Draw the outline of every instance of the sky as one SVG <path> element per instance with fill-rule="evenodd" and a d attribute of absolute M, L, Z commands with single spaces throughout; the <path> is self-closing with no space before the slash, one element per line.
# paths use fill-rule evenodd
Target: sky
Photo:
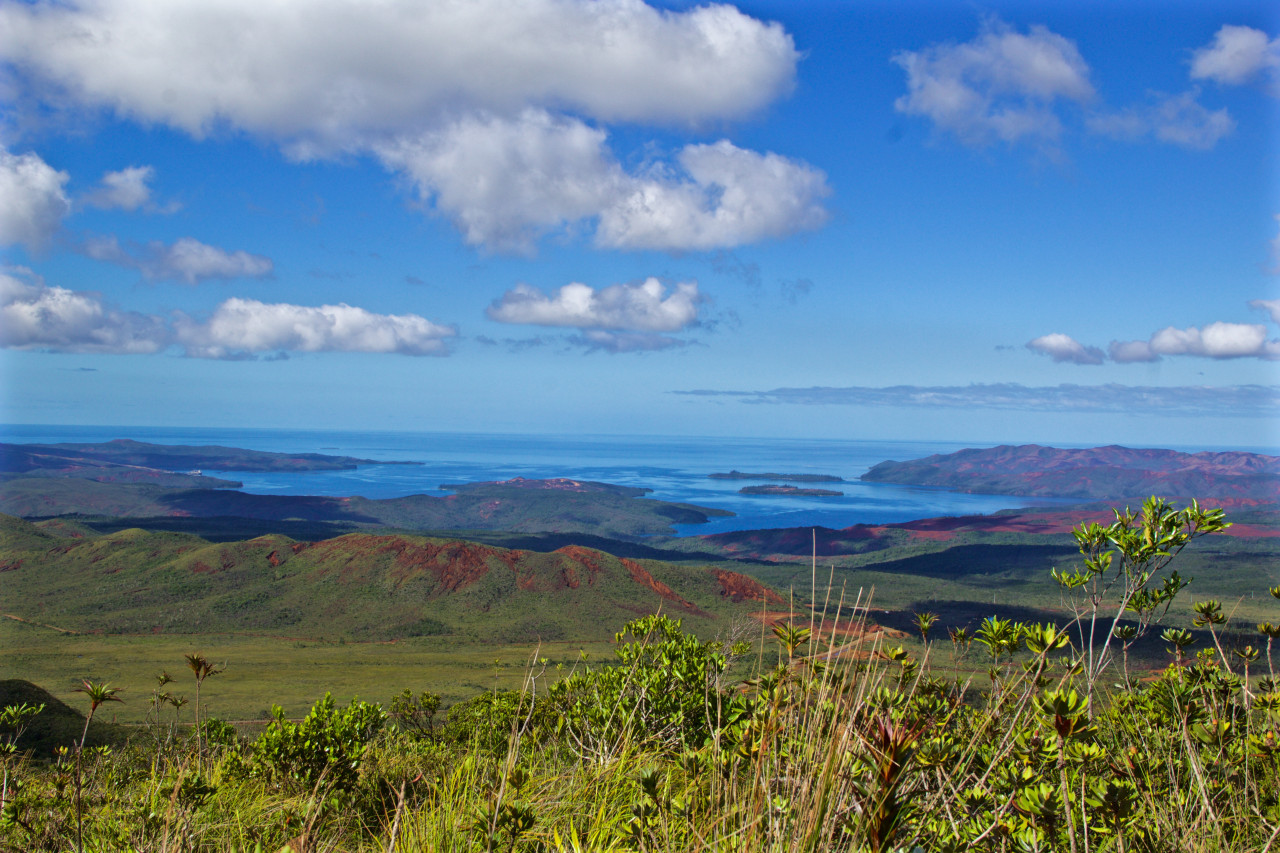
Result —
<path fill-rule="evenodd" d="M 306 0 L 0 0 L 0 421 L 7 423 L 299 428 L 518 433 L 711 435 L 1280 448 L 1280 7 L 1272 2 L 769 2 L 703 5 L 612 0 L 476 0 L 469 2 Z"/>

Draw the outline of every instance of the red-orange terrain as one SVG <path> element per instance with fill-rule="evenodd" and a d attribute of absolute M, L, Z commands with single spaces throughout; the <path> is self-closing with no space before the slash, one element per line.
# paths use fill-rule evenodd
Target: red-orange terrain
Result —
<path fill-rule="evenodd" d="M 603 639 L 634 617 L 661 610 L 711 634 L 736 610 L 747 614 L 762 601 L 776 607 L 782 597 L 761 582 L 722 568 L 623 558 L 574 544 L 546 553 L 450 539 L 355 533 L 309 544 L 273 534 L 239 542 L 211 543 L 190 535 L 129 530 L 70 539 L 17 519 L 7 519 L 6 546 L 0 550 L 7 600 L 14 616 L 86 632 L 125 633 L 257 632 L 293 637 L 344 635 L 368 640 L 461 632 L 493 640 Z"/>

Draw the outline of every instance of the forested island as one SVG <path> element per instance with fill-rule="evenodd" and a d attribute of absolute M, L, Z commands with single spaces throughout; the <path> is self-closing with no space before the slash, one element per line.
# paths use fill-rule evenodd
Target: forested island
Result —
<path fill-rule="evenodd" d="M 843 496 L 843 492 L 833 490 L 814 488 L 800 488 L 788 485 L 770 484 L 771 485 L 749 486 L 739 489 L 739 494 L 750 495 L 798 496 Z"/>

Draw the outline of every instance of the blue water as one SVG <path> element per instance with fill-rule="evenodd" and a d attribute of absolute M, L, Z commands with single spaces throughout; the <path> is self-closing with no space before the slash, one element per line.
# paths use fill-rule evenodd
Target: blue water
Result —
<path fill-rule="evenodd" d="M 21 425 L 0 425 L 0 441 L 19 443 L 95 442 L 123 438 L 162 444 L 220 445 L 275 452 L 307 452 L 422 463 L 414 465 L 368 465 L 351 471 L 278 474 L 204 470 L 204 474 L 242 481 L 245 491 L 260 494 L 358 496 L 380 499 L 414 494 L 445 495 L 439 485 L 525 478 L 564 477 L 652 489 L 650 497 L 728 510 L 736 516 L 678 528 L 684 534 L 805 526 L 846 527 L 858 523 L 881 524 L 939 516 L 991 513 L 998 510 L 1051 502 L 1006 496 L 960 494 L 944 490 L 859 482 L 856 478 L 877 463 L 952 452 L 974 444 L 937 442 L 767 439 L 696 437 L 539 436 L 481 434 Z M 849 482 L 812 485 L 844 492 L 842 497 L 744 496 L 736 492 L 753 481 L 708 479 L 708 473 L 731 471 L 830 474 Z"/>

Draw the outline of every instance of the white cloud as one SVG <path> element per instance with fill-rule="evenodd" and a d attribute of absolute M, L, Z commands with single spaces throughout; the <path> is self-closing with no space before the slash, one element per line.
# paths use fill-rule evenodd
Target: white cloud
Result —
<path fill-rule="evenodd" d="M 729 247 L 821 226 L 828 216 L 820 201 L 829 193 L 823 172 L 773 153 L 761 154 L 737 148 L 727 141 L 683 147 L 672 164 L 655 163 L 633 175 L 625 171 L 606 145 L 606 133 L 575 118 L 558 117 L 541 110 L 527 109 L 514 119 L 494 115 L 462 117 L 438 131 L 379 145 L 378 154 L 388 167 L 406 172 L 414 179 L 421 195 L 453 219 L 469 244 L 529 252 L 540 235 L 563 229 L 585 229 L 596 222 L 595 241 L 599 247 L 677 251 Z"/>
<path fill-rule="evenodd" d="M 106 209 L 136 210 L 151 202 L 151 193 L 149 182 L 154 176 L 154 167 L 145 166 L 129 168 L 104 174 L 100 186 L 85 197 L 84 202 L 91 206 Z"/>
<path fill-rule="evenodd" d="M 379 156 L 388 166 L 404 171 L 415 180 L 421 194 L 452 218 L 468 243 L 512 250 L 530 251 L 536 236 L 597 214 L 627 179 L 605 145 L 605 133 L 578 120 L 553 116 L 545 111 L 529 109 L 513 120 L 495 116 L 469 116 L 414 139 L 403 138 L 379 147 Z"/>
<path fill-rule="evenodd" d="M 1237 125 L 1225 107 L 1212 112 L 1198 102 L 1199 91 L 1193 89 L 1181 94 L 1161 98 L 1151 111 L 1150 124 L 1152 132 L 1158 140 L 1188 148 L 1203 150 L 1210 149 L 1222 138 L 1232 133 Z"/>
<path fill-rule="evenodd" d="M 1205 386 L 1133 386 L 1110 383 L 1099 385 L 1062 384 L 1057 386 L 1028 387 L 1013 382 L 962 386 L 928 386 L 779 388 L 765 391 L 694 390 L 671 392 L 688 396 L 737 398 L 745 403 L 764 404 L 832 405 L 981 409 L 1048 412 L 1173 414 L 1209 417 L 1223 416 L 1275 418 L 1280 411 L 1280 386 L 1243 385 L 1219 387 Z"/>
<path fill-rule="evenodd" d="M 1280 325 L 1280 299 L 1274 300 L 1263 300 L 1262 299 L 1249 301 L 1248 306 L 1256 310 L 1260 310 L 1265 312 L 1270 315 L 1271 322 Z"/>
<path fill-rule="evenodd" d="M 892 59 L 906 71 L 908 93 L 895 101 L 895 108 L 902 113 L 925 116 L 939 128 L 954 134 L 967 145 L 985 145 L 996 139 L 1012 144 L 1024 139 L 1055 140 L 1061 132 L 1061 123 L 1053 107 L 1061 100 L 1085 103 L 1095 95 L 1088 68 L 1074 43 L 1042 26 L 1034 26 L 1024 35 L 997 21 L 989 23 L 974 40 L 959 44 L 937 44 L 918 51 L 901 51 Z"/>
<path fill-rule="evenodd" d="M 1217 32 L 1210 44 L 1196 50 L 1193 54 L 1190 75 L 1192 79 L 1208 79 L 1226 85 L 1238 85 L 1246 83 L 1265 71 L 1273 71 L 1280 67 L 1280 38 L 1270 40 L 1265 32 L 1248 26 L 1224 25 Z"/>
<path fill-rule="evenodd" d="M 98 187 L 82 198 L 83 204 L 103 209 L 117 209 L 131 211 L 143 209 L 149 212 L 173 213 L 180 207 L 176 202 L 160 207 L 153 200 L 150 183 L 154 176 L 154 168 L 150 166 L 134 166 L 104 174 Z"/>
<path fill-rule="evenodd" d="M 113 237 L 87 239 L 81 246 L 83 252 L 94 259 L 114 263 L 140 271 L 146 279 L 179 281 L 194 285 L 209 279 L 262 278 L 270 276 L 274 270 L 271 258 L 242 251 L 229 252 L 188 237 L 179 239 L 170 245 L 155 241 L 127 250 Z"/>
<path fill-rule="evenodd" d="M 656 278 L 651 277 L 640 283 L 614 285 L 598 290 L 581 283 L 563 285 L 552 297 L 521 283 L 493 302 L 485 312 L 490 319 L 505 323 L 604 330 L 622 330 L 653 333 L 679 331 L 697 324 L 699 307 L 703 301 L 696 282 L 678 283 L 668 296 L 665 286 Z"/>
<path fill-rule="evenodd" d="M 1052 333 L 1034 339 L 1026 344 L 1027 349 L 1049 356 L 1056 362 L 1065 362 L 1086 365 L 1101 365 L 1105 359 L 1104 353 L 1096 347 L 1083 345 L 1071 337 L 1061 333 Z"/>
<path fill-rule="evenodd" d="M 1268 340 L 1266 327 L 1260 324 L 1214 322 L 1201 327 L 1191 327 L 1180 329 L 1171 326 L 1154 333 L 1148 341 L 1113 342 L 1110 347 L 1111 357 L 1120 362 L 1157 360 L 1162 356 L 1186 355 L 1220 359 L 1244 358 L 1249 357 L 1271 360 L 1280 359 L 1280 340 Z"/>
<path fill-rule="evenodd" d="M 630 181 L 625 193 L 601 213 L 595 243 L 610 248 L 653 249 L 673 251 L 730 247 L 820 227 L 829 216 L 820 201 L 829 194 L 824 173 L 808 165 L 770 152 L 763 154 L 738 148 L 725 139 L 711 145 L 688 145 L 676 157 L 687 178 L 658 169 Z"/>
<path fill-rule="evenodd" d="M 707 5 L 680 12 L 655 9 L 638 0 L 476 0 L 464 3 L 383 2 L 358 4 L 347 0 L 282 0 L 270 3 L 175 2 L 157 5 L 149 0 L 73 0 L 0 6 L 0 55 L 49 94 L 144 121 L 164 123 L 200 136 L 225 123 L 293 144 L 331 150 L 360 146 L 368 136 L 422 131 L 445 113 L 478 109 L 509 113 L 528 105 L 570 110 L 606 121 L 698 123 L 748 115 L 791 90 L 800 54 L 780 24 L 760 22 L 727 5 Z"/>
<path fill-rule="evenodd" d="M 0 146 L 0 245 L 23 244 L 35 251 L 45 246 L 60 226 L 63 218 L 70 212 L 71 206 L 64 189 L 69 175 L 50 166 L 35 153 L 16 155 Z"/>
<path fill-rule="evenodd" d="M 269 304 L 237 298 L 224 301 L 206 321 L 178 313 L 172 319 L 110 309 L 96 293 L 47 286 L 27 269 L 13 268 L 0 271 L 0 347 L 103 354 L 146 354 L 160 352 L 175 344 L 184 347 L 187 356 L 205 358 L 251 358 L 263 352 L 353 352 L 448 355 L 447 341 L 458 334 L 453 327 L 438 325 L 418 315 L 381 315 L 344 304 L 313 307 L 285 304 Z"/>
<path fill-rule="evenodd" d="M 314 307 L 289 304 L 267 304 L 252 299 L 234 298 L 223 302 L 206 321 L 200 322 L 184 316 L 175 322 L 175 340 L 185 347 L 189 356 L 207 358 L 236 358 L 277 351 L 316 352 L 338 351 L 347 352 L 392 353 L 411 355 L 443 355 L 448 353 L 447 340 L 457 335 L 456 328 L 436 324 L 418 315 L 382 315 L 344 304 Z"/>
<path fill-rule="evenodd" d="M 1152 362 L 1160 360 L 1159 355 L 1153 351 L 1149 341 L 1133 340 L 1131 341 L 1112 341 L 1108 347 L 1108 354 L 1111 360 L 1118 363 Z"/>
<path fill-rule="evenodd" d="M 16 349 L 43 349 L 66 352 L 130 354 L 155 353 L 168 345 L 168 330 L 159 318 L 107 308 L 97 294 L 46 286 L 43 281 L 25 269 L 0 270 L 0 346 Z"/>
<path fill-rule="evenodd" d="M 684 250 L 728 246 L 792 233 L 824 223 L 825 176 L 803 163 L 735 148 L 728 143 L 687 147 L 670 163 L 629 175 L 606 145 L 600 122 L 657 122 L 699 127 L 751 114 L 792 90 L 799 53 L 781 25 L 756 20 L 725 4 L 680 11 L 658 10 L 638 0 L 476 0 L 466 3 L 426 3 L 398 0 L 372 4 L 338 0 L 281 0 L 271 3 L 169 2 L 158 8 L 146 0 L 44 1 L 26 5 L 0 5 L 0 53 L 34 96 L 180 128 L 197 136 L 228 127 L 275 140 L 296 158 L 372 152 L 391 168 L 405 172 L 437 210 L 451 218 L 469 244 L 530 253 L 539 236 L 562 229 L 592 231 L 600 248 Z"/>
<path fill-rule="evenodd" d="M 1162 142 L 1196 150 L 1208 150 L 1235 130 L 1236 124 L 1226 108 L 1211 111 L 1199 102 L 1200 91 L 1194 88 L 1180 94 L 1172 95 L 1153 93 L 1151 104 L 1141 107 L 1130 107 L 1118 112 L 1094 114 L 1087 119 L 1088 130 L 1098 134 L 1128 141 L 1139 141 L 1150 136 Z"/>

